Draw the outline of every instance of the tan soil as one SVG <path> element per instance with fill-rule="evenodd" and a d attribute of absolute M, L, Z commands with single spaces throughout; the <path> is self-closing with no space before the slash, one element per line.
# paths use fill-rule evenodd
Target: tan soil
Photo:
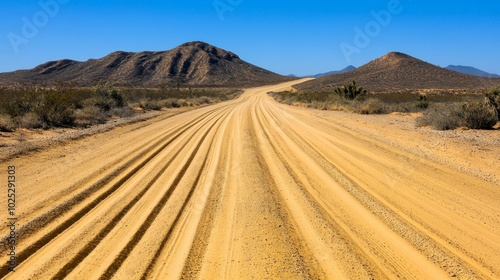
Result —
<path fill-rule="evenodd" d="M 8 273 L 5 264 L 0 273 L 6 279 L 386 279 L 500 279 L 500 241 L 499 130 L 439 132 L 413 126 L 415 116 L 362 116 L 345 113 L 317 111 L 278 104 L 265 93 L 288 88 L 296 82 L 250 89 L 237 99 L 172 116 L 118 127 L 112 130 L 8 160 L 1 166 L 15 165 L 17 170 L 18 225 L 19 243 L 17 250 L 20 262 L 16 272 Z M 0 247 L 2 265 L 7 261 L 5 248 Z M 0 211 L 0 219 L 7 221 L 7 211 Z M 7 235 L 7 227 L 1 227 L 1 236 Z"/>

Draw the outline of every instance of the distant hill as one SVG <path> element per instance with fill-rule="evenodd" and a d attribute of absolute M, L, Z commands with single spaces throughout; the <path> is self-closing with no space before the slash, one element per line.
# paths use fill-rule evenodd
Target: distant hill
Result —
<path fill-rule="evenodd" d="M 500 78 L 500 75 L 494 74 L 489 73 L 473 67 L 469 66 L 454 65 L 450 65 L 446 67 L 446 69 L 466 74 L 478 76 L 483 77 L 491 77 Z"/>
<path fill-rule="evenodd" d="M 85 62 L 80 62 L 67 59 L 48 62 L 29 70 L 23 70 L 0 74 L 0 82 L 7 84 L 48 84 L 60 81 L 71 82 L 80 85 L 93 85 L 100 81 L 111 81 L 121 85 L 155 86 L 161 84 L 167 84 L 187 86 L 230 86 L 243 87 L 277 83 L 294 79 L 290 77 L 285 77 L 253 65 L 242 60 L 234 53 L 218 48 L 203 42 L 189 42 L 168 51 L 150 52 L 146 51 L 137 53 L 118 51 L 110 54 L 100 59 L 91 59 Z"/>
<path fill-rule="evenodd" d="M 349 72 L 328 75 L 296 86 L 297 89 L 307 91 L 331 91 L 338 86 L 351 83 L 354 80 L 360 85 L 372 91 L 419 89 L 461 89 L 490 87 L 494 85 L 500 85 L 500 79 L 486 78 L 482 78 L 456 72 L 436 66 L 402 53 L 395 52 L 391 52 L 385 55 Z"/>
<path fill-rule="evenodd" d="M 350 65 L 345 68 L 341 70 L 337 71 L 332 71 L 324 73 L 316 74 L 317 75 L 312 75 L 313 78 L 318 78 L 329 75 L 333 74 L 337 74 L 346 72 L 351 71 L 356 69 L 357 68 L 351 65 Z"/>

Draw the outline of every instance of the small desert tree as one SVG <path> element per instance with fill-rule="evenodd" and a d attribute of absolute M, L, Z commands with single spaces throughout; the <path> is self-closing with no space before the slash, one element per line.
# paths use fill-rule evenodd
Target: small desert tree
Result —
<path fill-rule="evenodd" d="M 357 86 L 355 81 L 353 81 L 352 84 L 342 86 L 335 89 L 335 93 L 346 99 L 353 100 L 357 98 L 359 98 L 367 94 L 367 90 L 363 89 L 363 87 L 359 87 Z"/>
<path fill-rule="evenodd" d="M 418 99 L 417 107 L 423 109 L 427 109 L 429 107 L 429 103 L 427 95 L 424 93 L 420 93 Z"/>

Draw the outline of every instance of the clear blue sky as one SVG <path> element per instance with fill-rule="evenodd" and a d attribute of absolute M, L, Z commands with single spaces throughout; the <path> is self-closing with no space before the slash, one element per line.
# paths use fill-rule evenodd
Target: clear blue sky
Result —
<path fill-rule="evenodd" d="M 44 0 L 38 1 L 16 0 L 0 0 L 0 72 L 31 68 L 44 62 L 66 58 L 84 61 L 90 58 L 100 58 L 114 51 L 168 50 L 188 41 L 200 40 L 234 52 L 246 61 L 281 74 L 291 74 L 304 75 L 341 69 L 350 64 L 359 66 L 390 51 L 400 51 L 440 66 L 452 64 L 469 65 L 486 71 L 500 74 L 500 0 L 463 1 L 459 0 L 430 1 L 424 0 L 325 1 L 215 0 L 143 0 L 139 1 L 121 0 Z M 373 13 L 383 11 L 379 20 Z"/>

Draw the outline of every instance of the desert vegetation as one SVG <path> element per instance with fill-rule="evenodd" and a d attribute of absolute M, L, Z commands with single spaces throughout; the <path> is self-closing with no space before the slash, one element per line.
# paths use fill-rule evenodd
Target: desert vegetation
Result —
<path fill-rule="evenodd" d="M 470 94 L 466 92 L 447 91 L 425 92 L 409 92 L 411 91 L 369 93 L 354 82 L 351 84 L 335 88 L 333 92 L 313 92 L 299 91 L 273 92 L 269 94 L 279 102 L 290 105 L 325 110 L 348 111 L 361 114 L 384 114 L 396 112 L 407 113 L 421 112 L 422 116 L 417 119 L 417 126 L 430 126 L 439 130 L 447 130 L 462 127 L 474 129 L 491 129 L 499 121 L 500 111 L 500 89 L 492 89 L 482 94 Z"/>
<path fill-rule="evenodd" d="M 439 104 L 434 104 L 430 109 L 425 111 L 422 116 L 417 119 L 417 126 L 430 126 L 439 130 L 446 130 L 455 129 L 459 127 L 464 127 L 472 129 L 490 129 L 494 127 L 500 119 L 499 109 L 500 101 L 500 89 L 493 89 L 488 91 L 482 96 L 480 95 L 474 98 L 469 98 L 468 100 L 460 102 L 451 102 Z"/>
<path fill-rule="evenodd" d="M 325 110 L 349 111 L 362 114 L 384 114 L 394 112 L 419 112 L 425 110 L 429 105 L 429 96 L 422 93 L 417 94 L 404 92 L 390 93 L 369 93 L 361 87 L 357 87 L 355 81 L 352 84 L 336 88 L 334 92 L 305 92 L 301 91 L 271 92 L 270 95 L 274 97 L 277 101 L 290 105 Z"/>
<path fill-rule="evenodd" d="M 196 106 L 218 102 L 234 98 L 241 91 L 233 89 L 194 89 L 170 88 L 166 86 L 160 86 L 156 88 L 118 88 L 111 83 L 101 82 L 91 88 L 78 88 L 62 84 L 52 87 L 44 87 L 38 86 L 14 88 L 0 88 L 0 131 L 10 132 L 19 128 L 34 129 L 46 129 L 56 127 L 84 127 L 103 123 L 113 118 L 129 117 L 147 110 L 161 110 L 167 108 L 178 108 L 188 106 Z"/>

